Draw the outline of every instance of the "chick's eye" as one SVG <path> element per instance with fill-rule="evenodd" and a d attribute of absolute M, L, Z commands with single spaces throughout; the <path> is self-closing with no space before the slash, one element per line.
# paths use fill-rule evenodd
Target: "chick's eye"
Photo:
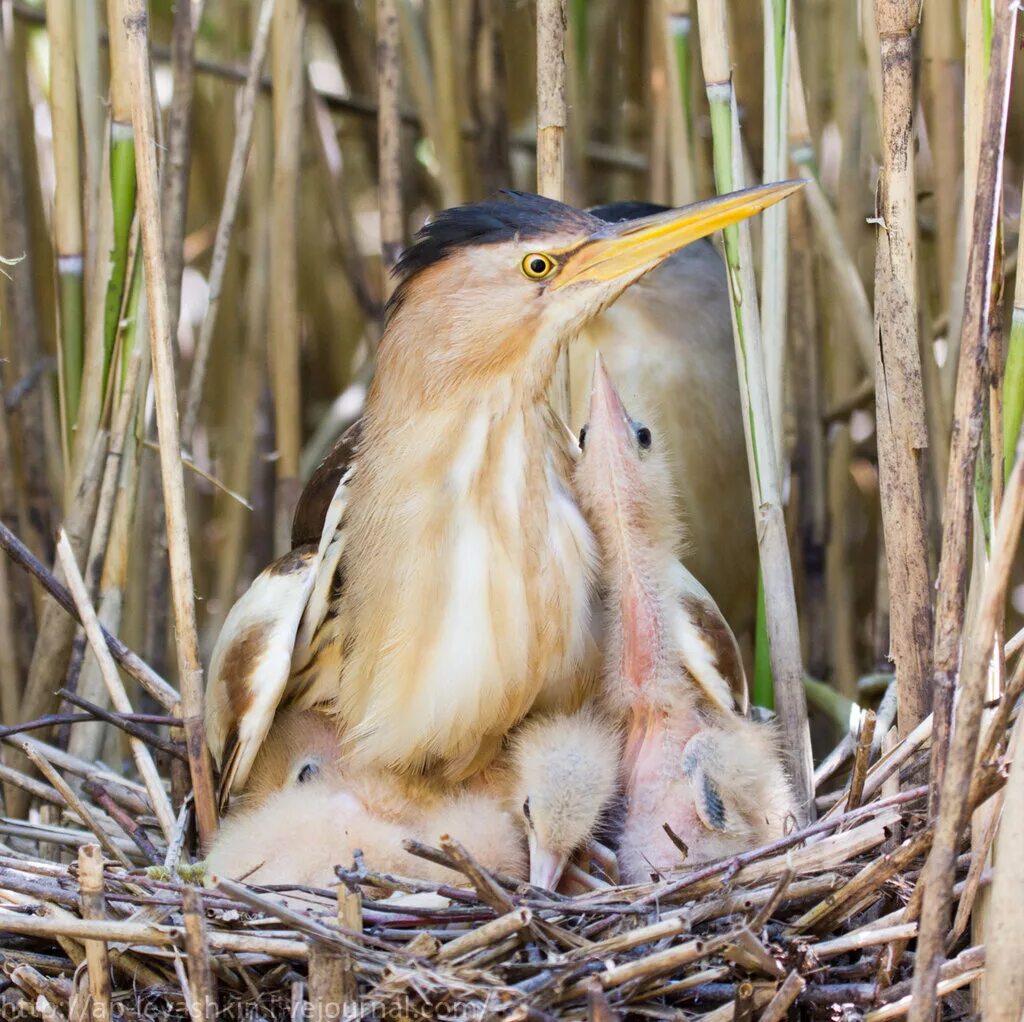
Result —
<path fill-rule="evenodd" d="M 523 273 L 529 278 L 535 280 L 542 280 L 549 276 L 554 270 L 556 265 L 553 259 L 544 253 L 531 253 L 524 258 L 521 265 Z"/>
<path fill-rule="evenodd" d="M 652 435 L 650 430 L 646 427 L 641 426 L 636 431 L 636 436 L 639 447 L 644 450 L 650 449 L 652 442 Z"/>
<path fill-rule="evenodd" d="M 527 822 L 531 821 L 529 802 L 529 797 L 524 802 L 522 808 L 523 815 Z"/>
<path fill-rule="evenodd" d="M 297 784 L 304 784 L 308 782 L 318 775 L 320 771 L 319 765 L 314 762 L 308 762 L 303 765 L 298 774 L 297 779 Z"/>
<path fill-rule="evenodd" d="M 587 432 L 587 427 L 585 424 L 581 429 L 579 435 L 578 441 L 581 452 L 584 449 Z"/>

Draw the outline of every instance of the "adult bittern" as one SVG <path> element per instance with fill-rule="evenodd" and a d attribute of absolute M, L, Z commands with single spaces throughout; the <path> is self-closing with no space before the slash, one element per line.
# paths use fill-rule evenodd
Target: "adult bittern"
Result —
<path fill-rule="evenodd" d="M 573 709 L 581 700 L 596 647 L 592 633 L 592 588 L 596 557 L 592 535 L 571 494 L 572 444 L 565 427 L 552 412 L 545 397 L 558 357 L 573 336 L 629 286 L 679 248 L 787 197 L 799 184 L 785 183 L 756 188 L 620 224 L 609 224 L 560 202 L 519 193 L 443 212 L 425 226 L 400 261 L 348 489 L 337 591 L 320 630 L 304 647 L 305 667 L 273 680 L 274 698 L 253 689 L 268 682 L 252 643 L 237 656 L 233 637 L 219 639 L 218 669 L 212 674 L 214 719 L 210 728 L 216 758 L 232 747 L 232 784 L 239 787 L 272 719 L 269 703 L 325 704 L 337 716 L 352 763 L 412 770 L 432 767 L 451 780 L 471 775 L 491 759 L 505 733 L 531 709 Z"/>
<path fill-rule="evenodd" d="M 640 881 L 651 869 L 679 862 L 680 847 L 663 828 L 665 823 L 688 850 L 687 862 L 699 862 L 738 851 L 782 834 L 785 818 L 792 810 L 792 798 L 770 729 L 745 717 L 747 695 L 742 663 L 734 636 L 708 592 L 677 558 L 682 536 L 660 437 L 628 415 L 598 354 L 595 365 L 588 422 L 581 436 L 582 455 L 574 477 L 580 501 L 595 529 L 602 555 L 605 586 L 605 695 L 627 722 L 622 771 L 627 806 L 618 865 L 627 881 Z"/>
<path fill-rule="evenodd" d="M 621 396 L 636 416 L 659 423 L 671 478 L 681 506 L 686 509 L 686 527 L 689 543 L 682 560 L 695 576 L 703 580 L 733 629 L 752 640 L 755 621 L 758 558 L 733 341 L 727 275 L 724 262 L 708 239 L 678 251 L 629 289 L 608 310 L 588 323 L 570 347 L 573 429 L 577 434 L 586 419 L 595 352 L 600 352 Z M 646 202 L 618 202 L 589 210 L 610 223 L 661 213 L 666 208 Z"/>

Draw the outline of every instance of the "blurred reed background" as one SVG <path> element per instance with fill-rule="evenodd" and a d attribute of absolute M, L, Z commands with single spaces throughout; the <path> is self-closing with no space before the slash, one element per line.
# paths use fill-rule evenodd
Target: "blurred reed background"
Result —
<path fill-rule="evenodd" d="M 190 616 L 205 655 L 235 597 L 286 542 L 298 488 L 361 408 L 388 289 L 385 267 L 431 211 L 510 187 L 559 194 L 577 206 L 634 198 L 676 205 L 761 180 L 808 177 L 806 189 L 725 245 L 736 281 L 758 287 L 766 390 L 752 387 L 773 422 L 782 483 L 760 500 L 784 513 L 796 588 L 802 661 L 823 751 L 850 720 L 851 701 L 872 702 L 891 680 L 890 643 L 900 667 L 904 730 L 930 711 L 933 585 L 944 549 L 935 667 L 953 677 L 963 612 L 955 582 L 969 551 L 975 568 L 966 614 L 974 615 L 996 515 L 1013 458 L 1024 402 L 1024 312 L 1011 324 L 1015 279 L 1024 156 L 1020 88 L 1005 111 L 998 106 L 1019 42 L 1003 3 L 929 0 L 919 25 L 916 2 L 648 0 L 309 0 L 154 0 L 3 0 L 0 68 L 0 516 L 44 564 L 54 564 L 56 526 L 64 524 L 103 622 L 195 702 L 202 687 Z M 74 622 L 0 557 L 0 712 L 8 723 L 55 711 L 59 683 L 100 704 L 107 690 Z M 153 294 L 142 274 L 143 233 L 159 228 L 169 348 L 152 363 L 148 334 Z M 76 755 L 118 758 L 117 733 L 98 724 L 70 734 Z M 133 139 L 148 115 L 155 131 L 158 180 L 137 162 Z M 118 26 L 148 7 L 151 82 L 139 61 L 147 39 Z M 972 340 L 976 374 L 956 389 L 961 336 Z M 977 231 L 976 196 L 992 198 L 997 232 Z M 156 429 L 177 401 L 180 439 Z M 886 364 L 875 351 L 877 328 L 893 339 Z M 885 502 L 880 499 L 879 461 L 892 473 Z M 160 462 L 175 491 L 164 512 Z M 984 278 L 991 257 L 991 296 L 969 285 Z M 876 383 L 886 412 L 876 428 Z M 564 9 L 564 65 L 557 41 Z"/>

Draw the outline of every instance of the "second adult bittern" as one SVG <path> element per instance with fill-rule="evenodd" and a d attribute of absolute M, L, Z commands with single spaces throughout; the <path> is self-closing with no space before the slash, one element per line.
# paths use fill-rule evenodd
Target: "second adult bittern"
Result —
<path fill-rule="evenodd" d="M 304 670 L 280 681 L 279 703 L 322 704 L 338 716 L 347 754 L 355 764 L 410 769 L 435 768 L 452 780 L 471 775 L 491 757 L 510 727 L 532 709 L 573 709 L 597 667 L 592 603 L 596 558 L 593 537 L 571 494 L 572 439 L 545 396 L 560 354 L 578 330 L 636 280 L 682 246 L 781 201 L 799 185 L 786 183 L 760 187 L 620 224 L 609 224 L 560 202 L 518 193 L 442 212 L 424 227 L 401 259 L 358 443 L 343 524 L 344 541 L 335 600 L 313 645 L 316 654 Z M 211 679 L 212 743 L 217 758 L 233 745 L 233 784 L 241 787 L 257 745 L 271 723 L 266 698 L 251 691 L 255 659 L 251 645 L 235 657 L 229 636 L 219 641 L 218 670 Z"/>

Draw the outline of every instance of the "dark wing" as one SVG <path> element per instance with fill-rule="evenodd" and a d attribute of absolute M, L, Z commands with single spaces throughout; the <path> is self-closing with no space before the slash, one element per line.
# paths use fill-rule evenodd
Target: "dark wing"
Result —
<path fill-rule="evenodd" d="M 341 676 L 332 660 L 330 668 L 311 673 L 310 662 L 324 643 L 323 629 L 338 622 L 329 616 L 345 536 L 342 523 L 350 473 L 336 482 L 335 491 L 322 514 L 319 544 L 304 544 L 272 563 L 258 576 L 230 610 L 219 635 L 211 658 L 205 704 L 207 740 L 220 772 L 220 800 L 223 807 L 231 795 L 241 791 L 279 708 L 294 702 L 301 709 L 313 704 Z M 331 643 L 332 652 L 341 646 Z"/>
<path fill-rule="evenodd" d="M 322 535 L 325 517 L 340 481 L 350 467 L 362 432 L 362 419 L 358 419 L 344 432 L 314 471 L 300 494 L 293 517 L 291 540 L 292 548 L 319 543 Z"/>

